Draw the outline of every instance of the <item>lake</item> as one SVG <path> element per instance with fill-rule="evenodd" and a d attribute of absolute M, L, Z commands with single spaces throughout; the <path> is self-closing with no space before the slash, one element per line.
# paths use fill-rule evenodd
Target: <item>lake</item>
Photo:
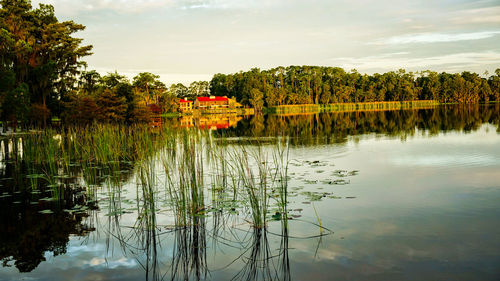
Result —
<path fill-rule="evenodd" d="M 156 128 L 119 128 L 115 126 L 100 126 L 90 129 L 53 130 L 2 139 L 0 174 L 0 280 L 330 280 L 499 280 L 500 274 L 500 104 L 466 106 L 450 105 L 420 109 L 388 111 L 361 111 L 295 115 L 262 115 L 212 120 L 168 119 Z"/>

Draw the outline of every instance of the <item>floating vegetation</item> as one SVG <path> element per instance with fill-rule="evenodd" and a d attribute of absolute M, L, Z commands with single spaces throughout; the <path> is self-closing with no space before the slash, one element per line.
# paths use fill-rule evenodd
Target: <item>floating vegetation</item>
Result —
<path fill-rule="evenodd" d="M 360 172 L 356 170 L 351 171 L 341 170 L 334 170 L 332 174 L 333 176 L 342 177 L 354 176 L 358 174 Z"/>
<path fill-rule="evenodd" d="M 272 216 L 271 218 L 274 220 L 277 220 L 278 221 L 282 219 L 282 214 L 279 212 L 275 212 Z"/>
<path fill-rule="evenodd" d="M 320 201 L 324 198 L 330 195 L 331 195 L 331 193 L 325 192 L 315 192 L 308 191 L 304 192 L 299 193 L 304 196 L 310 201 Z"/>
<path fill-rule="evenodd" d="M 318 182 L 318 180 L 304 180 L 303 182 L 306 184 L 317 184 Z"/>
<path fill-rule="evenodd" d="M 132 213 L 133 212 L 123 209 L 118 209 L 120 210 L 115 210 L 111 212 L 105 214 L 105 216 L 117 216 L 128 213 Z"/>
<path fill-rule="evenodd" d="M 340 179 L 336 179 L 338 180 L 324 181 L 321 183 L 332 185 L 345 185 L 350 183 L 350 180 Z"/>

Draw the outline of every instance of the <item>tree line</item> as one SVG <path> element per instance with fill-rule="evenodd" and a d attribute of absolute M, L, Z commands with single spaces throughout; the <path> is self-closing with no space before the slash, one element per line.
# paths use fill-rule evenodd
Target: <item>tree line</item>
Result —
<path fill-rule="evenodd" d="M 443 103 L 473 103 L 495 101 L 500 101 L 500 69 L 496 70 L 494 75 L 484 79 L 478 73 L 464 72 L 460 74 L 440 73 L 431 71 L 413 72 L 407 72 L 403 69 L 380 74 L 362 74 L 355 70 L 348 72 L 338 67 L 299 66 L 279 67 L 261 71 L 256 67 L 249 71 L 230 74 L 216 74 L 210 82 L 210 90 L 213 95 L 233 96 L 246 105 L 250 105 L 260 110 L 264 107 L 270 107 L 282 105 L 309 104 L 323 104 L 353 102 L 371 102 L 394 101 L 423 100 L 436 100 Z"/>
<path fill-rule="evenodd" d="M 150 122 L 153 112 L 151 106 L 157 107 L 158 113 L 169 112 L 177 112 L 179 104 L 179 97 L 192 97 L 208 95 L 208 81 L 193 81 L 188 88 L 180 83 L 174 84 L 169 87 L 159 80 L 159 75 L 147 72 L 138 73 L 130 82 L 125 76 L 115 72 L 101 76 L 96 70 L 82 72 L 78 79 L 77 87 L 64 104 L 64 109 L 61 116 L 65 123 L 73 123 L 88 124 L 95 121 L 106 122 L 124 122 L 129 123 Z"/>

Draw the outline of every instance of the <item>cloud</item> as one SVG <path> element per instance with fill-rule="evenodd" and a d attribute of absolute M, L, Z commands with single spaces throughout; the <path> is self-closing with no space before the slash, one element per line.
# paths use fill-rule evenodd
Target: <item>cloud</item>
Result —
<path fill-rule="evenodd" d="M 217 9 L 238 8 L 243 8 L 250 5 L 254 1 L 232 0 L 176 0 L 174 6 L 185 10 L 188 9 Z"/>
<path fill-rule="evenodd" d="M 40 3 L 49 4 L 53 5 L 56 9 L 57 14 L 62 14 L 65 16 L 74 16 L 78 14 L 83 13 L 102 11 L 109 11 L 121 14 L 140 14 L 153 11 L 164 8 L 187 10 L 194 9 L 214 9 L 237 8 L 244 8 L 254 1 L 232 0 L 35 0 L 31 2 L 35 8 Z"/>
<path fill-rule="evenodd" d="M 379 71 L 381 70 L 386 71 L 402 68 L 409 69 L 416 69 L 420 70 L 437 68 L 441 71 L 462 71 L 465 69 L 478 68 L 485 67 L 489 65 L 500 65 L 500 53 L 491 51 L 484 52 L 473 52 L 449 54 L 439 56 L 412 58 L 406 56 L 402 53 L 396 53 L 362 57 L 356 58 L 350 57 L 336 58 L 332 58 L 327 61 L 338 65 L 346 69 L 356 69 L 366 71 L 374 70 Z"/>
<path fill-rule="evenodd" d="M 492 6 L 494 7 L 489 7 L 474 9 L 465 10 L 457 12 L 450 18 L 450 21 L 455 24 L 476 24 L 485 23 L 489 24 L 496 23 L 500 23 L 500 6 Z"/>
<path fill-rule="evenodd" d="M 130 14 L 140 13 L 172 5 L 173 0 L 34 0 L 32 3 L 34 7 L 38 7 L 38 3 L 50 4 L 54 6 L 58 15 L 61 14 L 65 16 L 73 16 L 82 13 L 101 11 L 111 11 L 119 13 L 132 13 Z"/>
<path fill-rule="evenodd" d="M 396 45 L 401 44 L 424 43 L 435 43 L 450 42 L 465 41 L 485 39 L 490 38 L 499 34 L 500 34 L 500 31 L 480 31 L 482 32 L 459 33 L 455 34 L 433 33 L 427 33 L 411 34 L 399 36 L 396 36 L 369 43 L 375 45 Z"/>
<path fill-rule="evenodd" d="M 166 83 L 180 82 L 188 84 L 193 81 L 210 79 L 213 73 L 222 72 L 227 73 L 254 67 L 267 68 L 279 65 L 308 64 L 336 66 L 342 64 L 347 68 L 368 69 L 372 71 L 392 70 L 402 67 L 442 67 L 465 70 L 492 69 L 488 54 L 497 62 L 498 42 L 500 35 L 500 7 L 485 7 L 495 5 L 495 0 L 467 1 L 458 3 L 448 0 L 404 1 L 374 0 L 353 1 L 345 0 L 315 0 L 311 1 L 295 0 L 33 0 L 34 6 L 39 2 L 53 4 L 60 20 L 71 19 L 88 27 L 78 35 L 94 46 L 94 55 L 85 59 L 89 64 L 89 69 L 117 70 L 131 78 L 143 70 L 159 74 Z M 451 53 L 461 53 L 454 56 L 440 57 Z M 442 42 L 459 42 L 446 44 Z"/>
<path fill-rule="evenodd" d="M 109 260 L 102 258 L 95 257 L 88 261 L 84 261 L 83 264 L 86 265 L 93 267 L 103 267 L 113 269 L 120 267 L 134 268 L 138 265 L 137 264 L 136 260 L 132 259 L 122 258 L 114 260 Z"/>

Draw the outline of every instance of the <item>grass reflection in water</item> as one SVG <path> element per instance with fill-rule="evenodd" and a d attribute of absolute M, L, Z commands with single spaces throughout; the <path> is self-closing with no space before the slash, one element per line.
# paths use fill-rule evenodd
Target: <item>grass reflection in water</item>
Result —
<path fill-rule="evenodd" d="M 26 205 L 32 206 L 38 215 L 32 212 L 28 215 L 30 226 L 33 219 L 55 226 L 64 222 L 71 229 L 61 234 L 62 228 L 53 228 L 48 232 L 66 237 L 56 254 L 64 254 L 69 233 L 88 237 L 88 231 L 96 231 L 97 238 L 104 233 L 106 243 L 105 258 L 111 258 L 120 251 L 122 256 L 133 258 L 144 271 L 146 280 L 179 279 L 207 279 L 220 270 L 236 263 L 242 265 L 242 269 L 235 273 L 234 279 L 289 279 L 288 242 L 289 215 L 288 204 L 288 138 L 276 138 L 272 142 L 229 144 L 205 131 L 164 129 L 156 130 L 146 127 L 124 127 L 112 125 L 97 125 L 89 127 L 34 132 L 6 140 L 7 148 L 3 150 L 4 161 L 13 178 L 9 180 L 9 191 L 4 186 L 5 196 L 1 199 L 12 205 L 19 200 L 25 202 L 17 212 L 26 212 Z M 34 254 L 19 255 L 17 249 L 5 247 L 2 257 L 5 267 L 14 262 L 20 271 L 31 271 L 44 259 L 39 257 L 33 262 Z M 207 260 L 207 251 L 228 248 L 240 253 L 225 266 L 209 266 L 214 262 Z M 269 235 L 278 236 L 281 241 L 279 248 L 273 249 L 268 240 Z M 281 234 L 269 232 L 268 225 L 280 223 Z M 67 224 L 67 218 L 78 216 L 75 224 Z M 81 243 L 88 244 L 96 241 L 85 239 Z M 135 191 L 129 188 L 131 182 L 135 182 Z M 42 252 L 53 249 L 48 245 Z M 42 196 L 38 202 L 29 201 Z M 32 240 L 43 242 L 37 237 Z M 23 266 L 27 261 L 31 266 Z"/>

